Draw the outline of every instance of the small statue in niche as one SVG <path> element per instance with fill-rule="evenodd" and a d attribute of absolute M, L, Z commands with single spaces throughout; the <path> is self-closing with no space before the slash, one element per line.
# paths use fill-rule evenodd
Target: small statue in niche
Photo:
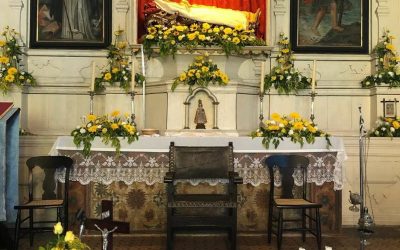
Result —
<path fill-rule="evenodd" d="M 205 123 L 207 123 L 207 120 L 204 108 L 203 109 L 202 101 L 200 100 L 198 100 L 198 108 L 197 108 L 194 120 L 194 123 L 196 123 L 196 129 L 205 129 Z"/>

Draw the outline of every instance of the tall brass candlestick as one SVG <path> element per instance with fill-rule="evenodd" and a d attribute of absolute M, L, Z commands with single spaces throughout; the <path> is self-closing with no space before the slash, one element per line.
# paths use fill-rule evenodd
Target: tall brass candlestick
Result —
<path fill-rule="evenodd" d="M 90 99 L 90 106 L 89 111 L 90 109 L 90 114 L 93 115 L 93 111 L 94 99 L 95 92 L 93 91 L 89 91 Z"/>
<path fill-rule="evenodd" d="M 132 124 L 136 125 L 135 120 L 135 111 L 134 102 L 135 92 L 133 91 L 130 92 L 131 98 L 131 120 Z"/>

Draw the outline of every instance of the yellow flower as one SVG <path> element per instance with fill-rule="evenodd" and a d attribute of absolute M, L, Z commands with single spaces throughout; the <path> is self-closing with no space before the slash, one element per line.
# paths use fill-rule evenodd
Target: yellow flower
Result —
<path fill-rule="evenodd" d="M 276 79 L 276 76 L 272 76 L 271 79 L 273 81 L 277 80 Z"/>
<path fill-rule="evenodd" d="M 201 70 L 202 68 L 202 72 L 208 72 L 209 70 L 209 68 L 205 66 L 202 66 Z"/>
<path fill-rule="evenodd" d="M 6 42 L 7 41 L 1 40 L 0 41 L 0 47 L 1 47 L 5 46 Z"/>
<path fill-rule="evenodd" d="M 386 45 L 386 49 L 391 50 L 389 51 L 395 52 L 396 49 L 395 48 L 393 44 L 389 43 Z"/>
<path fill-rule="evenodd" d="M 181 81 L 185 81 L 187 77 L 185 72 L 184 72 L 180 74 L 179 80 Z"/>
<path fill-rule="evenodd" d="M 64 239 L 66 243 L 67 242 L 72 242 L 75 238 L 75 236 L 72 231 L 67 231 Z"/>
<path fill-rule="evenodd" d="M 190 26 L 190 31 L 196 31 L 198 29 L 198 25 L 195 23 L 191 25 Z"/>
<path fill-rule="evenodd" d="M 154 40 L 154 35 L 148 34 L 147 36 L 146 34 L 146 39 L 152 40 L 153 38 Z"/>
<path fill-rule="evenodd" d="M 89 128 L 88 129 L 89 132 L 94 133 L 97 131 L 97 127 L 98 126 L 94 125 Z"/>
<path fill-rule="evenodd" d="M 112 73 L 117 73 L 119 70 L 119 68 L 115 67 L 113 68 L 112 69 Z"/>
<path fill-rule="evenodd" d="M 104 78 L 103 76 L 104 80 L 108 81 L 108 79 L 109 81 L 112 77 L 111 73 L 107 72 L 104 76 Z"/>
<path fill-rule="evenodd" d="M 173 45 L 176 43 L 175 40 L 171 40 L 170 44 L 171 43 Z"/>
<path fill-rule="evenodd" d="M 198 36 L 199 40 L 204 41 L 206 38 L 206 36 L 202 34 Z"/>
<path fill-rule="evenodd" d="M 273 119 L 275 121 L 280 121 L 281 120 L 281 116 L 277 113 L 272 113 L 271 115 L 271 119 Z"/>
<path fill-rule="evenodd" d="M 221 74 L 221 78 L 224 84 L 227 84 L 229 81 L 229 79 L 227 75 L 225 74 Z"/>
<path fill-rule="evenodd" d="M 7 63 L 9 62 L 9 58 L 7 57 L 0 57 L 0 63 L 8 64 Z"/>
<path fill-rule="evenodd" d="M 155 27 L 151 27 L 147 28 L 148 33 L 154 35 L 157 31 Z"/>
<path fill-rule="evenodd" d="M 194 69 L 190 69 L 188 73 L 188 76 L 191 77 L 195 74 L 195 70 Z"/>
<path fill-rule="evenodd" d="M 8 74 L 12 75 L 16 74 L 18 70 L 14 67 L 10 67 L 7 71 Z"/>
<path fill-rule="evenodd" d="M 296 119 L 300 118 L 300 115 L 296 112 L 292 112 L 292 114 L 291 112 L 289 116 L 294 119 Z"/>
<path fill-rule="evenodd" d="M 176 25 L 176 30 L 182 32 L 188 27 L 184 26 L 178 25 L 177 27 Z"/>
<path fill-rule="evenodd" d="M 307 128 L 311 133 L 316 133 L 317 129 L 316 131 L 316 128 L 310 125 L 308 125 Z"/>
<path fill-rule="evenodd" d="M 246 35 L 241 35 L 240 38 L 242 41 L 246 41 L 248 38 L 248 36 Z"/>
<path fill-rule="evenodd" d="M 195 39 L 196 37 L 196 33 L 189 33 L 188 35 L 188 39 L 191 41 Z"/>
<path fill-rule="evenodd" d="M 285 48 L 286 49 L 282 49 L 281 52 L 284 53 L 289 53 L 289 49 Z"/>
<path fill-rule="evenodd" d="M 107 128 L 103 128 L 102 131 L 103 134 L 107 133 L 108 129 L 107 131 Z"/>
<path fill-rule="evenodd" d="M 95 121 L 97 119 L 96 115 L 90 114 L 88 115 L 87 116 L 87 120 L 90 121 Z"/>
<path fill-rule="evenodd" d="M 278 59 L 279 64 L 280 63 L 283 63 L 285 61 L 284 58 L 283 59 L 282 57 Z"/>
<path fill-rule="evenodd" d="M 210 29 L 211 25 L 210 27 L 210 24 L 206 23 L 203 23 L 202 26 L 202 28 L 207 30 Z"/>
<path fill-rule="evenodd" d="M 277 125 L 269 125 L 268 128 L 268 130 L 272 131 L 276 131 L 279 130 L 279 126 Z"/>
<path fill-rule="evenodd" d="M 213 30 L 214 33 L 219 33 L 220 31 L 221 30 L 217 27 L 214 27 Z"/>
<path fill-rule="evenodd" d="M 392 124 L 395 129 L 399 129 L 400 127 L 400 123 L 398 121 L 394 121 Z"/>
<path fill-rule="evenodd" d="M 293 125 L 293 129 L 296 130 L 302 130 L 304 126 L 302 122 L 295 122 Z"/>
<path fill-rule="evenodd" d="M 232 40 L 233 43 L 238 44 L 240 43 L 240 39 L 238 37 L 234 37 Z"/>
<path fill-rule="evenodd" d="M 196 72 L 195 74 L 196 78 L 200 78 L 201 77 L 200 72 Z"/>
<path fill-rule="evenodd" d="M 15 78 L 14 75 L 6 75 L 5 80 L 8 82 L 13 82 Z"/>
<path fill-rule="evenodd" d="M 53 230 L 54 234 L 62 234 L 63 230 L 63 228 L 60 221 L 59 223 L 58 221 L 58 223 L 54 225 L 54 229 Z"/>
<path fill-rule="evenodd" d="M 185 36 L 182 35 L 178 36 L 178 40 L 181 41 L 184 37 Z"/>
<path fill-rule="evenodd" d="M 111 129 L 115 130 L 118 129 L 119 125 L 116 123 L 112 123 L 111 125 Z"/>
<path fill-rule="evenodd" d="M 127 45 L 127 42 L 126 41 L 122 41 L 117 43 L 117 47 L 120 49 L 124 49 Z"/>
<path fill-rule="evenodd" d="M 232 34 L 232 32 L 233 32 L 231 28 L 227 27 L 223 30 L 225 32 L 223 33 L 227 35 Z"/>
<path fill-rule="evenodd" d="M 119 116 L 120 112 L 117 110 L 116 110 L 112 112 L 111 115 L 112 117 L 116 117 Z"/>

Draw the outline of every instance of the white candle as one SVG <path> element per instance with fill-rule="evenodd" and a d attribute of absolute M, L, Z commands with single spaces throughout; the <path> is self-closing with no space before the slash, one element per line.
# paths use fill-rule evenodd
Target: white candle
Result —
<path fill-rule="evenodd" d="M 260 88 L 260 95 L 263 95 L 264 93 L 264 85 L 265 69 L 265 64 L 264 60 L 261 64 L 261 73 Z"/>
<path fill-rule="evenodd" d="M 325 246 L 325 250 L 332 250 L 332 247 L 328 246 Z"/>
<path fill-rule="evenodd" d="M 316 72 L 316 60 L 313 60 L 313 65 L 312 80 L 311 85 L 312 91 L 313 93 L 315 92 L 315 88 Z"/>
<path fill-rule="evenodd" d="M 92 76 L 91 80 L 90 91 L 94 92 L 95 88 L 95 70 L 96 64 L 93 60 L 92 67 Z"/>
<path fill-rule="evenodd" d="M 132 56 L 131 58 L 131 91 L 134 92 L 135 84 L 135 76 L 134 61 L 132 60 Z"/>

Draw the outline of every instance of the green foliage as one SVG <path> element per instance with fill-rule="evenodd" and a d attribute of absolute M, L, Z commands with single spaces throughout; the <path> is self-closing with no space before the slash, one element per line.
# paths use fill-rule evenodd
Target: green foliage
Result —
<path fill-rule="evenodd" d="M 114 111 L 111 115 L 111 119 L 108 118 L 108 116 L 104 116 L 98 117 L 94 115 L 87 115 L 88 122 L 80 126 L 78 126 L 70 133 L 73 137 L 74 144 L 78 147 L 83 146 L 83 155 L 87 157 L 90 153 L 92 142 L 96 136 L 100 137 L 105 145 L 111 143 L 111 146 L 115 148 L 118 156 L 121 146 L 120 141 L 120 137 L 127 138 L 129 144 L 139 139 L 139 136 L 134 123 L 130 119 L 129 115 L 125 115 L 125 117 L 121 117 L 118 111 Z"/>
<path fill-rule="evenodd" d="M 189 26 L 185 25 L 175 25 L 167 26 L 155 25 L 147 28 L 147 32 L 143 44 L 145 52 L 150 58 L 154 52 L 152 47 L 158 47 L 161 56 L 171 55 L 175 55 L 179 47 L 182 47 L 190 51 L 198 46 L 205 47 L 217 46 L 223 49 L 227 56 L 236 53 L 240 54 L 243 47 L 248 46 L 261 46 L 265 45 L 265 42 L 255 36 L 254 30 L 245 30 L 240 25 L 234 28 L 220 25 L 214 25 L 198 22 L 200 23 L 194 23 Z"/>
<path fill-rule="evenodd" d="M 18 43 L 17 37 L 19 34 L 13 29 L 11 29 L 7 26 L 1 34 L 2 38 L 0 38 L 0 89 L 4 96 L 8 92 L 10 88 L 13 84 L 21 88 L 24 85 L 35 86 L 36 82 L 35 78 L 29 73 L 23 70 L 23 68 L 20 64 L 22 52 Z"/>
<path fill-rule="evenodd" d="M 228 84 L 229 80 L 228 76 L 219 69 L 217 65 L 212 62 L 207 53 L 203 56 L 197 56 L 192 64 L 190 64 L 187 70 L 181 73 L 179 77 L 175 78 L 171 88 L 173 92 L 179 84 L 189 85 L 189 92 L 192 93 L 192 86 L 197 85 L 203 87 L 207 87 L 209 83 L 216 84 L 224 86 Z"/>
<path fill-rule="evenodd" d="M 279 94 L 288 94 L 292 92 L 297 93 L 298 90 L 303 89 L 309 88 L 311 84 L 311 79 L 304 76 L 294 68 L 294 57 L 290 47 L 289 39 L 282 33 L 280 34 L 279 49 L 279 53 L 276 59 L 278 65 L 272 69 L 270 74 L 265 75 L 264 82 L 264 91 L 266 91 L 273 87 L 277 90 Z"/>
<path fill-rule="evenodd" d="M 251 133 L 251 137 L 263 137 L 262 143 L 267 149 L 269 149 L 271 142 L 275 149 L 279 146 L 280 142 L 284 140 L 284 138 L 290 138 L 291 142 L 298 143 L 303 147 L 304 143 L 313 144 L 316 137 L 325 137 L 327 144 L 327 148 L 332 145 L 329 139 L 330 135 L 318 129 L 317 125 L 312 122 L 302 118 L 300 116 L 298 113 L 293 112 L 288 116 L 282 116 L 276 113 L 272 113 L 271 118 L 273 119 L 264 121 L 263 126 L 256 130 Z"/>

